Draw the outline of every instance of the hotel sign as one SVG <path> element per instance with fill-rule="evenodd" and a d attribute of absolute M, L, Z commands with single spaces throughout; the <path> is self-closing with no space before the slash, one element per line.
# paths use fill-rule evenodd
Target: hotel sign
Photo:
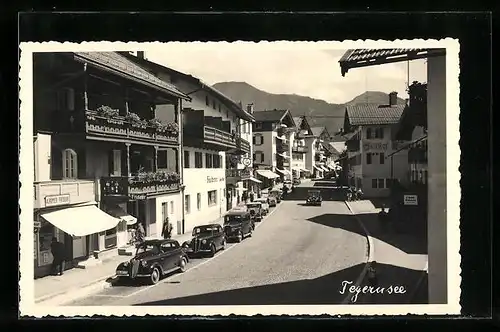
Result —
<path fill-rule="evenodd" d="M 48 207 L 62 205 L 71 203 L 70 202 L 70 195 L 68 194 L 63 194 L 61 195 L 56 195 L 46 196 L 45 199 L 45 206 Z"/>
<path fill-rule="evenodd" d="M 375 143 L 364 142 L 363 145 L 363 150 L 366 151 L 387 151 L 388 147 L 388 143 L 383 143 L 379 142 Z"/>
<path fill-rule="evenodd" d="M 207 176 L 207 183 L 210 183 L 221 182 L 225 181 L 225 178 L 224 177 L 220 178 L 215 177 Z"/>
<path fill-rule="evenodd" d="M 404 205 L 411 205 L 415 206 L 418 205 L 418 196 L 416 195 L 404 195 Z"/>

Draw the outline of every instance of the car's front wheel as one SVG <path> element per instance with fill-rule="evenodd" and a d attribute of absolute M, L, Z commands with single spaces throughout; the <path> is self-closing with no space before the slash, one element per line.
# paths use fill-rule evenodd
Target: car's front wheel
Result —
<path fill-rule="evenodd" d="M 226 246 L 226 240 L 225 237 L 222 241 L 221 246 L 221 250 L 224 250 Z"/>
<path fill-rule="evenodd" d="M 179 265 L 179 271 L 182 273 L 186 271 L 187 261 L 188 260 L 184 257 L 182 257 L 180 262 Z"/>
<path fill-rule="evenodd" d="M 243 239 L 243 235 L 241 231 L 239 231 L 238 234 L 237 238 L 237 242 L 240 243 Z"/>
<path fill-rule="evenodd" d="M 212 243 L 210 246 L 210 251 L 209 255 L 210 257 L 214 257 L 216 253 L 216 248 L 214 244 Z"/>
<path fill-rule="evenodd" d="M 153 285 L 158 283 L 160 281 L 161 273 L 159 268 L 158 267 L 154 267 L 150 277 L 149 283 Z"/>

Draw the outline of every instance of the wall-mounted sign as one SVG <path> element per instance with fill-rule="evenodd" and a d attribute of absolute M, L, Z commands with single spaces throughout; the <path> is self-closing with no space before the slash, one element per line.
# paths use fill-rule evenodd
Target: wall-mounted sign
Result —
<path fill-rule="evenodd" d="M 142 194 L 130 194 L 129 197 L 131 200 L 145 200 L 147 198 L 146 195 Z"/>
<path fill-rule="evenodd" d="M 243 165 L 247 167 L 251 165 L 252 161 L 251 159 L 247 158 L 243 158 L 242 161 Z"/>
<path fill-rule="evenodd" d="M 374 143 L 364 142 L 363 144 L 363 148 L 365 152 L 370 151 L 386 151 L 388 148 L 388 143 L 384 143 L 380 142 Z"/>
<path fill-rule="evenodd" d="M 416 195 L 404 195 L 404 201 L 403 199 L 404 205 L 418 205 L 418 196 Z"/>
<path fill-rule="evenodd" d="M 46 196 L 45 199 L 45 206 L 47 207 L 60 205 L 69 204 L 70 202 L 70 195 L 68 194 L 61 194 L 63 195 L 58 195 Z"/>
<path fill-rule="evenodd" d="M 210 183 L 221 182 L 225 181 L 225 178 L 223 177 L 219 178 L 210 176 L 207 176 L 207 183 Z"/>

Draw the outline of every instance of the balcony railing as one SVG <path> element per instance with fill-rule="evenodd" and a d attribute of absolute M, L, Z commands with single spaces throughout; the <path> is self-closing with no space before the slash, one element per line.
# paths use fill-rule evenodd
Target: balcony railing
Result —
<path fill-rule="evenodd" d="M 228 148 L 236 149 L 237 147 L 236 143 L 237 139 L 236 134 L 234 137 L 231 133 L 208 126 L 204 126 L 204 139 L 205 143 L 209 143 L 213 144 L 222 145 Z"/>
<path fill-rule="evenodd" d="M 125 197 L 141 199 L 156 195 L 179 191 L 180 189 L 180 179 L 175 175 L 169 177 L 157 178 L 154 174 L 150 177 L 143 177 L 137 176 L 127 177 L 123 176 L 119 177 L 105 177 L 101 178 L 101 195 L 104 197 L 109 197 L 113 196 L 118 197 Z"/>
<path fill-rule="evenodd" d="M 292 152 L 299 153 L 306 153 L 308 152 L 308 148 L 305 146 L 293 146 L 292 148 Z"/>
<path fill-rule="evenodd" d="M 236 149 L 244 153 L 250 153 L 250 143 L 246 140 L 240 137 L 236 137 Z"/>
<path fill-rule="evenodd" d="M 34 184 L 34 208 L 43 208 L 48 207 L 82 203 L 95 200 L 95 188 L 94 181 L 86 180 L 54 180 L 56 181 L 36 182 Z"/>
<path fill-rule="evenodd" d="M 179 137 L 179 132 L 176 124 L 172 123 L 168 125 L 160 127 L 149 123 L 143 120 L 139 120 L 135 122 L 123 116 L 115 115 L 107 115 L 101 114 L 96 111 L 91 111 L 87 110 L 85 113 L 85 131 L 88 136 L 109 137 L 129 140 L 141 142 L 152 142 L 158 144 L 177 144 Z"/>
<path fill-rule="evenodd" d="M 250 169 L 237 169 L 233 168 L 231 169 L 226 169 L 226 182 L 229 183 L 235 183 L 244 180 L 251 178 L 252 172 Z"/>
<path fill-rule="evenodd" d="M 348 140 L 350 141 L 346 141 L 346 145 L 348 153 L 349 152 L 356 152 L 360 150 L 360 140 Z"/>

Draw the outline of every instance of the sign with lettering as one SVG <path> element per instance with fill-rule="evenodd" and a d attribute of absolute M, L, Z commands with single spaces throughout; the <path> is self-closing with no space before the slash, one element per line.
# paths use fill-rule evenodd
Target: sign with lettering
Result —
<path fill-rule="evenodd" d="M 69 204 L 70 202 L 70 195 L 68 194 L 61 194 L 63 195 L 58 195 L 46 196 L 45 199 L 45 206 L 47 207 L 60 205 Z"/>
<path fill-rule="evenodd" d="M 370 151 L 386 151 L 388 148 L 388 143 L 377 142 L 372 143 L 370 142 L 366 142 L 364 143 L 363 144 L 363 148 L 365 152 Z"/>
<path fill-rule="evenodd" d="M 129 197 L 131 200 L 144 200 L 146 199 L 146 195 L 144 194 L 130 194 Z"/>
<path fill-rule="evenodd" d="M 404 195 L 404 205 L 414 205 L 414 206 L 418 205 L 418 196 L 416 195 Z"/>
<path fill-rule="evenodd" d="M 221 182 L 225 181 L 225 178 L 224 177 L 220 178 L 209 176 L 207 176 L 207 183 L 210 183 Z"/>

